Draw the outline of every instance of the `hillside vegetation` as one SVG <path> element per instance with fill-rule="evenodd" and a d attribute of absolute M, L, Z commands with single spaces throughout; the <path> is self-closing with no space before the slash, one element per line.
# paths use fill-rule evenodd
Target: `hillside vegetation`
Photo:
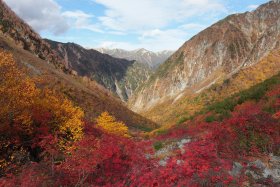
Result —
<path fill-rule="evenodd" d="M 91 122 L 83 120 L 83 111 L 62 95 L 53 95 L 54 91 L 44 88 L 38 88 L 33 80 L 17 67 L 11 55 L 1 51 L 0 72 L 0 79 L 5 81 L 0 83 L 0 102 L 11 101 L 6 110 L 2 110 L 0 114 L 1 128 L 0 175 L 0 186 L 92 186 L 214 186 L 218 185 L 227 186 L 248 186 L 263 185 L 276 186 L 280 184 L 278 173 L 280 157 L 280 74 L 220 102 L 216 102 L 203 110 L 184 123 L 163 131 L 158 131 L 156 136 L 148 140 L 135 138 L 130 135 L 125 124 L 117 121 L 107 111 L 98 117 L 96 121 Z"/>
<path fill-rule="evenodd" d="M 46 42 L 0 0 L 0 187 L 75 186 L 157 187 L 182 186 L 198 187 L 203 186 L 228 187 L 251 186 L 280 186 L 280 23 L 280 0 L 274 0 L 262 5 L 254 11 L 229 16 L 203 31 L 189 40 L 150 76 L 158 64 L 151 61 L 152 54 L 144 49 L 136 50 L 147 63 L 135 62 L 123 59 L 119 59 L 70 43 Z M 125 102 L 131 95 L 128 104 L 133 109 L 150 118 L 150 120 L 128 109 Z M 127 55 L 126 51 L 114 50 L 122 55 Z M 156 57 L 162 56 L 157 52 Z M 163 54 L 170 53 L 164 50 Z M 116 94 L 122 99 L 117 99 Z"/>
<path fill-rule="evenodd" d="M 168 101 L 164 103 L 159 105 L 151 110 L 141 113 L 142 115 L 146 116 L 160 124 L 165 125 L 171 125 L 175 122 L 180 123 L 187 119 L 200 110 L 216 101 L 223 100 L 223 99 L 248 88 L 261 82 L 277 74 L 280 70 L 280 50 L 275 50 L 265 57 L 259 62 L 253 66 L 249 66 L 232 75 L 229 77 L 219 80 L 209 88 L 198 93 L 194 93 L 188 92 L 176 101 Z"/>

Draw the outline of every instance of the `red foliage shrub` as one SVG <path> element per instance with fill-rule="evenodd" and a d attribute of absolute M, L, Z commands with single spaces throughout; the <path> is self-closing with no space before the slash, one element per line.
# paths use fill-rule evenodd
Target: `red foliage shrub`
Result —
<path fill-rule="evenodd" d="M 40 184 L 59 186 L 167 186 L 241 186 L 246 179 L 243 169 L 239 175 L 231 175 L 233 161 L 241 162 L 245 167 L 248 160 L 253 157 L 258 157 L 267 156 L 269 153 L 280 154 L 280 138 L 279 111 L 280 106 L 279 91 L 268 92 L 267 96 L 276 101 L 271 104 L 277 112 L 273 114 L 264 111 L 262 107 L 265 100 L 258 103 L 252 102 L 246 102 L 236 107 L 228 119 L 218 122 L 210 122 L 206 123 L 203 119 L 198 118 L 189 123 L 188 126 L 183 126 L 172 130 L 166 134 L 158 136 L 154 141 L 163 141 L 177 143 L 186 137 L 191 138 L 191 142 L 183 144 L 184 146 L 173 150 L 172 154 L 165 157 L 166 163 L 164 166 L 159 163 L 159 158 L 155 158 L 152 148 L 152 141 L 138 141 L 128 138 L 116 136 L 102 132 L 89 123 L 85 126 L 83 139 L 75 143 L 72 148 L 63 155 L 58 151 L 56 135 L 49 133 L 49 129 L 43 125 L 44 121 L 48 121 L 48 114 L 44 115 L 38 114 L 39 123 L 41 126 L 37 130 L 32 140 L 32 146 L 41 148 L 44 155 L 45 160 L 30 166 L 26 166 L 16 176 L 12 175 L 0 180 L 0 185 L 10 186 L 21 185 L 30 186 Z M 56 162 L 60 156 L 60 162 Z"/>

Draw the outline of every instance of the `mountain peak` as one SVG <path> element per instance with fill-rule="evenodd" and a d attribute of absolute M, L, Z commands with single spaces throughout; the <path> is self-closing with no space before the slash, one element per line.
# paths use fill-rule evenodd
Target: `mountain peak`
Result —
<path fill-rule="evenodd" d="M 144 54 L 149 53 L 154 53 L 150 51 L 145 49 L 146 48 L 141 48 L 136 50 L 134 50 L 138 53 Z"/>
<path fill-rule="evenodd" d="M 150 51 L 144 48 L 140 48 L 135 51 L 139 51 L 150 52 Z"/>

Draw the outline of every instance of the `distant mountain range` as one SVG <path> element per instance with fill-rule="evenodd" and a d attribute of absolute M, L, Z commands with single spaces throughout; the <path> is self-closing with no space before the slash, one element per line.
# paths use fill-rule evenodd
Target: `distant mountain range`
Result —
<path fill-rule="evenodd" d="M 95 49 L 104 54 L 107 54 L 117 58 L 121 58 L 125 59 L 132 60 L 146 64 L 154 70 L 161 64 L 167 60 L 174 52 L 175 51 L 164 50 L 166 51 L 154 52 L 150 51 L 143 48 L 135 50 L 130 51 L 121 49 L 98 48 L 97 48 L 98 49 Z"/>

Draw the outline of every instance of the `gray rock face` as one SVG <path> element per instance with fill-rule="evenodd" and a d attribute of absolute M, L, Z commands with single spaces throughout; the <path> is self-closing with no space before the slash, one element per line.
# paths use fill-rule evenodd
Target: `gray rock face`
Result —
<path fill-rule="evenodd" d="M 240 163 L 236 162 L 233 163 L 233 168 L 231 172 L 230 170 L 230 174 L 235 177 L 240 175 L 243 168 L 243 167 Z"/>
<path fill-rule="evenodd" d="M 280 185 L 280 157 L 274 156 L 275 155 L 270 155 L 270 159 L 268 164 L 263 163 L 261 160 L 257 160 L 253 162 L 249 163 L 248 168 L 250 168 L 246 170 L 245 174 L 250 176 L 254 178 L 255 180 L 264 181 L 269 178 L 272 179 L 273 183 Z M 252 169 L 252 165 L 253 167 L 255 169 Z"/>
<path fill-rule="evenodd" d="M 176 150 L 180 149 L 181 153 L 184 154 L 185 152 L 184 146 L 187 144 L 191 142 L 191 138 L 185 138 L 175 142 L 174 142 L 170 144 L 164 146 L 164 147 L 157 151 L 156 152 L 154 156 L 157 157 L 164 157 L 159 161 L 159 165 L 162 166 L 166 166 L 169 159 L 169 155 L 170 155 Z M 177 160 L 177 165 L 179 165 L 183 163 L 185 161 L 181 160 Z"/>
<path fill-rule="evenodd" d="M 180 149 L 182 154 L 186 153 L 185 152 L 185 148 L 184 150 L 185 143 L 186 144 L 191 142 L 191 139 L 182 139 L 181 141 L 177 142 L 177 145 L 179 149 Z"/>
<path fill-rule="evenodd" d="M 167 100 L 173 100 L 183 93 L 187 90 L 195 92 L 204 88 L 222 78 L 222 80 L 243 68 L 256 64 L 261 59 L 274 49 L 278 49 L 280 45 L 280 2 L 272 1 L 261 6 L 256 11 L 229 16 L 203 31 L 188 41 L 163 64 L 159 68 L 154 75 L 150 78 L 148 82 L 130 101 L 130 106 L 134 111 L 143 112 Z"/>
<path fill-rule="evenodd" d="M 166 166 L 169 159 L 169 157 L 165 157 L 165 158 L 159 161 L 159 165 L 162 166 Z"/>

